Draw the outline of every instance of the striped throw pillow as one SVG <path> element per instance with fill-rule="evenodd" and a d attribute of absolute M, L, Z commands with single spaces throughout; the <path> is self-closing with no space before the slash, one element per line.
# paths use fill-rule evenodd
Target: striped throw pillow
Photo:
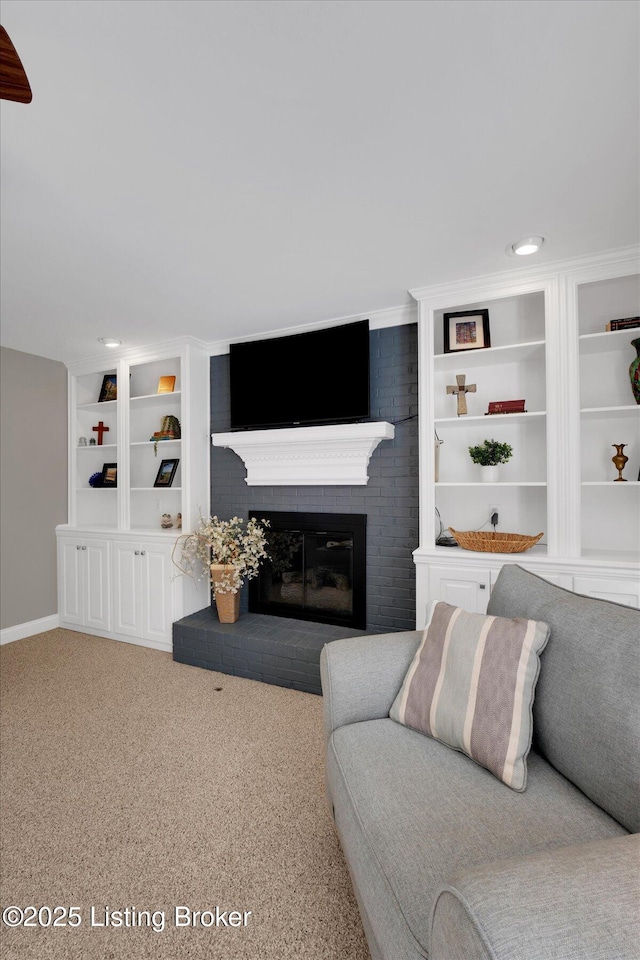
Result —
<path fill-rule="evenodd" d="M 526 759 L 531 746 L 533 728 L 532 707 L 540 666 L 539 656 L 548 641 L 549 627 L 545 623 L 517 618 L 509 619 L 472 613 L 435 600 L 430 606 L 423 638 L 390 711 L 393 720 L 436 739 L 468 756 L 516 791 L 524 791 L 526 784 Z"/>

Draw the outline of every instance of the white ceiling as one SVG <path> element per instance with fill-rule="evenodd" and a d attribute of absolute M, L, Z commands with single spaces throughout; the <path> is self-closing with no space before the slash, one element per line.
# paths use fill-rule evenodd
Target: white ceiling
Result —
<path fill-rule="evenodd" d="M 632 0 L 159 0 L 2 0 L 1 19 L 21 57 L 34 91 L 30 106 L 2 101 L 2 345 L 64 361 L 96 355 L 100 335 L 116 336 L 130 347 L 189 334 L 210 343 L 408 304 L 409 288 L 516 267 L 505 254 L 506 243 L 532 233 L 549 237 L 538 260 L 555 260 L 639 242 L 639 4 Z"/>

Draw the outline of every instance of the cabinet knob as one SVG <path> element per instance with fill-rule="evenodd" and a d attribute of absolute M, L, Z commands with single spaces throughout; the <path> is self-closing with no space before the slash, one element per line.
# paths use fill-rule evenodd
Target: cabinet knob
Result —
<path fill-rule="evenodd" d="M 482 583 L 478 585 L 480 590 L 484 590 L 486 589 L 486 585 Z"/>
<path fill-rule="evenodd" d="M 81 546 L 79 545 L 77 545 L 76 548 L 76 550 L 81 550 Z"/>
<path fill-rule="evenodd" d="M 82 548 L 83 551 L 86 551 L 87 549 L 86 545 L 83 545 Z"/>
<path fill-rule="evenodd" d="M 140 555 L 140 551 L 139 550 L 135 550 L 135 556 Z"/>
<path fill-rule="evenodd" d="M 146 555 L 146 551 L 144 550 L 142 550 L 141 553 L 142 556 Z"/>

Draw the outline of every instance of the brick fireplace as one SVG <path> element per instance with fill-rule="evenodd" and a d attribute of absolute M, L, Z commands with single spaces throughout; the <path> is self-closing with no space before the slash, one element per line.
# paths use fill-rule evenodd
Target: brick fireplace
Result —
<path fill-rule="evenodd" d="M 223 517 L 236 515 L 247 517 L 251 511 L 260 516 L 269 511 L 356 514 L 367 517 L 366 554 L 366 630 L 371 633 L 415 629 L 415 571 L 412 552 L 418 545 L 418 436 L 417 325 L 413 323 L 370 331 L 370 364 L 371 416 L 373 420 L 392 422 L 395 426 L 394 440 L 381 442 L 370 457 L 368 483 L 363 486 L 344 485 L 340 486 L 249 486 L 246 482 L 247 470 L 241 458 L 229 448 L 213 447 L 211 451 L 211 512 Z M 222 355 L 211 357 L 211 433 L 229 431 L 229 357 Z M 242 611 L 249 611 L 249 591 L 245 587 L 241 603 Z"/>
<path fill-rule="evenodd" d="M 366 518 L 366 544 L 364 548 L 366 574 L 363 628 L 319 621 L 310 608 L 307 620 L 298 612 L 294 618 L 272 608 L 268 614 L 250 611 L 248 586 L 243 589 L 239 622 L 222 626 L 209 608 L 174 624 L 174 659 L 198 666 L 320 694 L 319 655 L 324 644 L 337 638 L 415 629 L 415 571 L 412 552 L 418 545 L 418 441 L 417 324 L 370 330 L 371 418 L 395 424 L 394 440 L 380 443 L 370 458 L 367 485 L 248 486 L 246 465 L 232 449 L 212 447 L 210 512 L 222 517 L 255 515 L 259 517 L 274 513 L 294 514 L 294 531 L 304 514 L 322 515 L 322 522 L 314 532 L 327 534 L 325 541 L 315 539 L 310 550 L 344 551 L 331 574 L 325 573 L 316 553 L 312 571 L 281 570 L 277 578 L 281 594 L 300 594 L 304 580 L 311 595 L 329 574 L 334 582 L 325 586 L 333 603 L 346 585 L 344 531 L 332 528 L 331 514 Z M 211 357 L 211 433 L 229 431 L 229 357 L 223 355 Z M 361 599 L 352 604 L 360 610 Z"/>
<path fill-rule="evenodd" d="M 358 514 L 283 512 L 252 510 L 248 516 L 268 520 L 267 549 L 270 558 L 261 568 L 259 577 L 249 583 L 249 611 L 264 614 L 365 629 L 366 622 L 366 516 Z"/>

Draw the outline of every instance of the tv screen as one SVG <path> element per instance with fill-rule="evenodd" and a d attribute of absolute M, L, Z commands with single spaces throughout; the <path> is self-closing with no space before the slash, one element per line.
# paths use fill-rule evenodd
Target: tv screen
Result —
<path fill-rule="evenodd" d="M 370 418 L 369 379 L 369 322 L 365 320 L 344 325 L 295 335 L 242 343 L 232 344 L 230 350 L 230 379 L 231 429 L 253 429 L 354 421 Z"/>

